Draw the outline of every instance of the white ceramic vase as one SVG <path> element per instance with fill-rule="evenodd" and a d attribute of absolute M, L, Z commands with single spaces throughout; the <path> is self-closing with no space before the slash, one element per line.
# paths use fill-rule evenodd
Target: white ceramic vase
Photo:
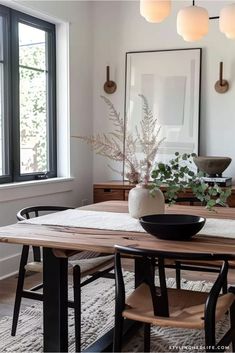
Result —
<path fill-rule="evenodd" d="M 131 189 L 129 193 L 128 200 L 128 206 L 130 215 L 134 218 L 139 218 L 146 215 L 157 214 L 163 214 L 165 210 L 165 201 L 164 196 L 161 190 L 159 189 L 156 191 L 155 196 L 152 196 L 149 191 L 149 190 L 145 184 L 137 184 L 136 187 Z"/>

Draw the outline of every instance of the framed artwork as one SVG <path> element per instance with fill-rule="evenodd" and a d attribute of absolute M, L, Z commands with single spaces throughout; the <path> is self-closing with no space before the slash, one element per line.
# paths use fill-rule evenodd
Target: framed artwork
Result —
<path fill-rule="evenodd" d="M 159 147 L 155 158 L 155 162 L 168 162 L 176 152 L 183 153 L 199 153 L 199 126 L 200 104 L 201 59 L 201 48 L 194 48 L 192 49 L 180 49 L 149 51 L 126 52 L 126 73 L 125 96 L 125 125 L 126 131 L 131 132 L 134 136 L 136 129 L 143 117 L 142 101 L 139 95 L 144 95 L 148 101 L 149 107 L 152 111 L 154 118 L 157 118 L 157 124 L 156 128 L 160 128 L 159 139 L 165 138 Z"/>

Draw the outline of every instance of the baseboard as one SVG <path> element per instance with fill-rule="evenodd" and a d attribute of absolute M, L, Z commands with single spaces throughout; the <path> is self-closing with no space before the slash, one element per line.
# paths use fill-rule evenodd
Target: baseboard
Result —
<path fill-rule="evenodd" d="M 0 277 L 0 281 L 10 277 L 14 276 L 18 274 L 18 268 L 17 270 L 11 273 L 8 273 Z"/>
<path fill-rule="evenodd" d="M 18 273 L 19 269 L 20 258 L 21 256 L 21 252 L 14 254 L 7 257 L 3 258 L 0 259 L 0 280 L 2 280 L 9 277 L 14 275 Z M 29 254 L 29 260 L 31 257 L 31 250 Z"/>

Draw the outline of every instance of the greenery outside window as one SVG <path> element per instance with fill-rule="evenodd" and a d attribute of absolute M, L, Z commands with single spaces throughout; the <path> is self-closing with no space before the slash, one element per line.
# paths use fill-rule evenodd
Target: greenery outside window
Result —
<path fill-rule="evenodd" d="M 56 176 L 56 84 L 55 79 L 56 75 L 55 48 L 55 25 L 0 5 L 0 183 L 41 179 Z"/>

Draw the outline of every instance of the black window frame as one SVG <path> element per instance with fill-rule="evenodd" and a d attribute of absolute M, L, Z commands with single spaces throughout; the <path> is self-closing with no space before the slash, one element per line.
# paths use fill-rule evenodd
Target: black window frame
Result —
<path fill-rule="evenodd" d="M 4 157 L 8 159 L 8 165 L 9 174 L 0 177 L 0 183 L 27 181 L 51 178 L 57 176 L 57 156 L 56 111 L 56 29 L 54 24 L 48 22 L 4 6 L 0 4 L 0 15 L 4 17 L 5 21 L 5 25 L 3 38 L 4 52 L 4 62 L 5 60 L 4 73 L 4 131 L 8 136 L 8 156 Z M 47 80 L 48 124 L 48 160 L 49 170 L 45 173 L 39 172 L 20 174 L 20 114 L 19 97 L 20 93 L 19 84 L 19 48 L 18 23 L 22 23 L 47 32 L 47 59 L 48 69 Z"/>
<path fill-rule="evenodd" d="M 4 128 L 4 143 L 6 143 L 4 153 L 5 165 L 7 170 L 6 174 L 0 176 L 0 183 L 5 183 L 12 182 L 12 176 L 11 172 L 12 168 L 12 147 L 11 143 L 12 137 L 12 128 L 11 118 L 12 116 L 10 100 L 11 82 L 11 74 L 10 51 L 10 13 L 8 8 L 0 5 L 0 13 L 3 20 L 3 61 L 4 67 L 3 65 L 4 83 L 3 81 L 4 93 L 3 103 L 4 105 L 4 116 L 3 120 Z"/>

